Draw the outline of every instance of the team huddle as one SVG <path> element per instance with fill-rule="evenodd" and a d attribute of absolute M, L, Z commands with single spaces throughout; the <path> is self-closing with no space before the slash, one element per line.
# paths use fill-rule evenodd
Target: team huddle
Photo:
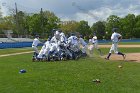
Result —
<path fill-rule="evenodd" d="M 68 37 L 66 37 L 64 33 L 60 30 L 56 30 L 54 33 L 53 37 L 49 37 L 47 41 L 45 42 L 40 51 L 39 52 L 37 47 L 39 43 L 42 43 L 39 40 L 39 36 L 36 36 L 36 37 L 33 42 L 32 45 L 32 47 L 34 50 L 35 51 L 32 59 L 34 61 L 50 61 L 65 60 L 74 59 L 74 60 L 79 58 L 82 57 L 86 57 L 87 55 L 87 50 L 88 48 L 91 52 L 93 49 L 93 47 L 97 48 L 101 54 L 101 50 L 97 47 L 97 38 L 98 37 L 89 39 L 90 45 L 91 45 L 90 48 L 87 47 L 88 43 L 83 39 L 81 35 L 76 36 L 75 34 L 72 34 Z M 94 47 L 93 44 L 95 43 L 96 43 Z"/>
<path fill-rule="evenodd" d="M 37 37 L 33 40 L 32 47 L 34 50 L 35 51 L 32 60 L 35 61 L 53 61 L 62 60 L 77 59 L 81 57 L 86 57 L 88 53 L 89 57 L 91 55 L 93 55 L 93 49 L 96 48 L 99 52 L 102 57 L 102 53 L 98 46 L 98 42 L 97 37 L 94 33 L 94 36 L 89 38 L 88 44 L 87 41 L 86 43 L 82 36 L 78 34 L 79 35 L 72 34 L 68 37 L 66 37 L 64 33 L 60 30 L 55 30 L 55 31 L 52 37 L 49 37 L 47 41 L 45 42 L 40 51 L 39 52 L 37 47 L 39 43 L 42 43 L 39 40 L 39 36 L 35 36 Z M 113 28 L 112 31 L 113 32 L 111 36 L 112 45 L 108 54 L 106 58 L 105 59 L 109 60 L 110 57 L 112 53 L 113 50 L 115 54 L 121 55 L 125 60 L 126 55 L 118 51 L 118 44 L 121 39 L 122 39 L 122 35 L 117 32 L 118 30 L 118 28 Z"/>

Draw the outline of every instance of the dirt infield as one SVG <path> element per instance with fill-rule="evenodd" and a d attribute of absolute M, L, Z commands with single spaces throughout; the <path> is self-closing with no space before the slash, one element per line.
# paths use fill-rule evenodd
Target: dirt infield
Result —
<path fill-rule="evenodd" d="M 135 47 L 139 47 L 140 49 L 140 45 L 118 45 L 118 47 L 124 47 L 128 48 Z M 112 46 L 110 45 L 99 45 L 99 47 L 104 48 L 110 48 Z"/>
<path fill-rule="evenodd" d="M 136 62 L 140 63 L 140 53 L 128 53 L 127 52 L 125 61 L 132 62 Z M 17 55 L 29 53 L 32 53 L 34 51 L 29 51 L 27 52 L 14 53 L 8 54 L 0 55 L 0 57 L 4 57 L 9 56 Z M 110 60 L 119 60 L 119 61 L 123 60 L 123 57 L 119 55 L 115 54 L 112 54 L 110 58 Z M 129 48 L 133 47 L 137 47 L 135 48 L 140 47 L 140 45 L 120 45 L 117 47 L 131 47 Z M 99 45 L 99 47 L 104 48 L 109 48 L 112 46 L 110 45 Z M 102 58 L 104 58 L 108 55 L 104 55 L 106 56 L 102 56 Z"/>
<path fill-rule="evenodd" d="M 140 53 L 128 53 L 127 52 L 125 61 L 132 62 L 136 62 L 140 63 Z M 123 59 L 123 57 L 119 55 L 115 54 L 112 54 L 110 58 L 110 60 L 115 60 L 122 61 Z M 29 53 L 32 53 L 34 51 L 30 51 L 28 52 L 15 53 L 9 54 L 0 55 L 0 57 L 4 57 L 9 56 L 17 55 Z M 108 55 L 104 55 L 106 56 L 102 56 L 102 58 L 104 58 Z"/>
<path fill-rule="evenodd" d="M 136 62 L 140 63 L 140 53 L 128 53 L 127 52 L 125 61 L 132 62 Z M 123 60 L 123 57 L 119 55 L 115 54 L 112 54 L 110 58 L 110 60 Z M 129 48 L 133 47 L 136 48 L 140 47 L 140 45 L 118 45 L 118 47 L 124 47 Z M 109 48 L 112 46 L 110 45 L 99 45 L 99 47 L 104 48 Z M 104 55 L 106 56 L 103 56 L 104 59 L 107 55 Z"/>
<path fill-rule="evenodd" d="M 123 61 L 124 60 L 124 61 L 129 62 L 136 62 L 140 63 L 140 53 L 127 53 L 126 55 L 125 61 L 122 56 L 121 55 L 113 54 L 111 55 L 110 60 L 114 60 Z M 106 55 L 101 58 L 104 58 L 108 55 Z"/>

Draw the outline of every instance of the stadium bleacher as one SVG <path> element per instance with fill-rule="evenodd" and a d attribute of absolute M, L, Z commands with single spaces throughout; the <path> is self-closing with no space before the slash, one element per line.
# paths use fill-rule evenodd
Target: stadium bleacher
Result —
<path fill-rule="evenodd" d="M 0 49 L 9 48 L 16 48 L 27 47 L 31 47 L 33 39 L 27 38 L 0 38 Z"/>
<path fill-rule="evenodd" d="M 0 42 L 8 43 L 11 42 L 32 42 L 33 40 L 34 39 L 26 38 L 0 38 Z"/>

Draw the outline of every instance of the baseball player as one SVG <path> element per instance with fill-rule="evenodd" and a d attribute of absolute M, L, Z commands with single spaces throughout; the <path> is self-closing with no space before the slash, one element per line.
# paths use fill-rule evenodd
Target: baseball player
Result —
<path fill-rule="evenodd" d="M 90 56 L 92 57 L 93 53 L 93 47 L 94 49 L 92 38 L 90 35 L 89 39 L 90 37 L 89 41 L 89 45 L 88 48 Z"/>
<path fill-rule="evenodd" d="M 56 47 L 58 52 L 60 49 L 59 45 L 60 39 L 60 33 L 61 32 L 57 31 L 53 34 L 55 35 L 51 38 L 51 41 L 50 41 L 53 47 L 50 49 L 53 50 L 55 50 Z M 55 49 L 53 49 L 53 48 L 54 48 Z"/>
<path fill-rule="evenodd" d="M 72 54 L 69 49 L 68 40 L 68 39 L 62 31 L 60 34 L 60 43 L 59 41 L 60 44 L 59 45 L 61 49 L 61 52 L 63 55 L 62 51 L 65 50 L 65 54 L 66 54 L 68 59 L 70 59 L 72 58 Z M 63 60 L 63 57 L 62 58 Z M 68 58 L 68 57 L 69 57 L 70 58 Z"/>
<path fill-rule="evenodd" d="M 94 34 L 93 38 L 91 39 L 93 44 L 93 48 L 96 48 L 99 52 L 102 57 L 102 53 L 98 46 L 98 43 L 97 36 Z"/>
<path fill-rule="evenodd" d="M 75 53 L 76 52 L 80 49 L 79 48 L 78 40 L 77 35 L 76 37 L 73 33 L 68 39 L 68 44 L 70 45 L 70 49 L 71 47 Z"/>
<path fill-rule="evenodd" d="M 113 33 L 111 37 L 112 42 L 112 46 L 111 47 L 108 55 L 105 59 L 109 60 L 109 59 L 111 55 L 112 51 L 115 51 L 113 52 L 119 55 L 122 55 L 123 59 L 125 59 L 126 55 L 118 51 L 118 42 L 122 39 L 122 35 L 118 33 L 117 32 L 118 28 L 113 28 L 112 31 Z"/>
<path fill-rule="evenodd" d="M 64 33 L 62 31 L 60 34 L 60 41 L 61 43 L 65 43 L 66 44 L 67 43 L 67 39 Z"/>
<path fill-rule="evenodd" d="M 79 44 L 83 45 L 82 46 L 82 52 L 85 57 L 87 55 L 86 50 L 87 48 L 87 44 L 84 40 L 80 34 L 79 39 Z"/>
<path fill-rule="evenodd" d="M 36 56 L 40 53 L 39 52 L 37 47 L 39 43 L 42 43 L 39 41 L 39 37 L 40 36 L 36 35 L 34 41 L 33 39 L 32 47 L 35 52 L 34 53 L 35 57 Z"/>
<path fill-rule="evenodd" d="M 48 55 L 50 49 L 51 43 L 50 42 L 50 38 L 48 38 L 48 39 L 44 44 L 41 49 L 37 57 L 38 59 L 42 59 L 44 55 L 45 58 L 47 54 Z"/>

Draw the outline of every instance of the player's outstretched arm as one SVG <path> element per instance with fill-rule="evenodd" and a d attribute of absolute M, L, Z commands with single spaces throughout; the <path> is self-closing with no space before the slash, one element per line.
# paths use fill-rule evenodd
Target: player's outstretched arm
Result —
<path fill-rule="evenodd" d="M 118 42 L 120 42 L 122 40 L 122 36 L 119 36 L 118 38 Z"/>

